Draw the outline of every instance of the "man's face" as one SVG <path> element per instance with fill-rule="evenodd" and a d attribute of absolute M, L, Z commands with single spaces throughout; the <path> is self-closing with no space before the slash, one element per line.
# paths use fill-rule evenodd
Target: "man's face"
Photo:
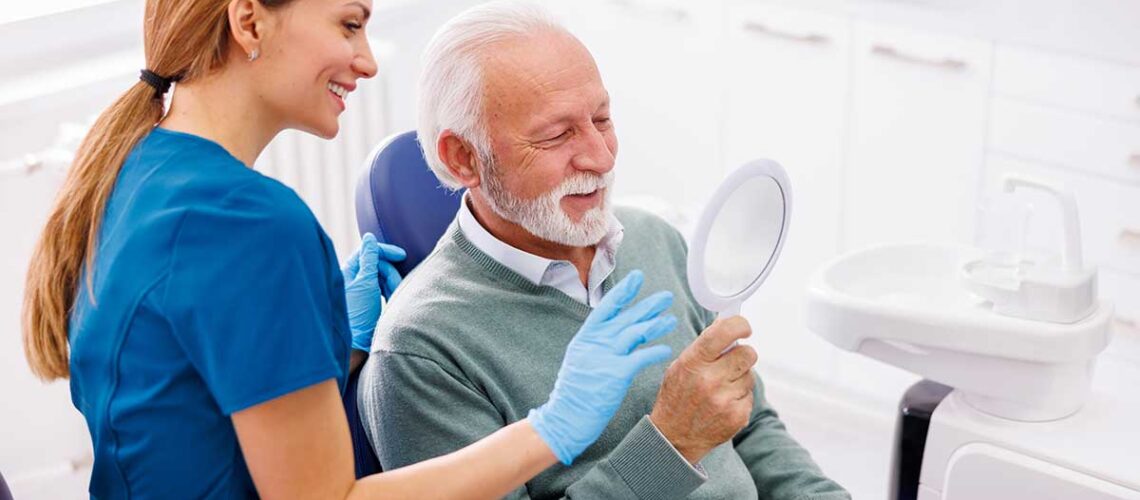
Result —
<path fill-rule="evenodd" d="M 572 246 L 594 245 L 605 235 L 617 142 L 609 112 L 609 98 L 592 57 L 576 39 L 565 33 L 551 32 L 505 42 L 495 49 L 484 62 L 484 117 L 494 157 L 481 160 L 482 191 L 498 215 L 520 225 L 539 238 Z"/>

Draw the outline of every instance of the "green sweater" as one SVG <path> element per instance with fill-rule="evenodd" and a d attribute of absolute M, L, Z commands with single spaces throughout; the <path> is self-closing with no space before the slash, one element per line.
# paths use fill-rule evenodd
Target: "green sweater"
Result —
<path fill-rule="evenodd" d="M 370 356 L 361 375 L 358 396 L 366 431 L 385 471 L 456 451 L 527 415 L 530 409 L 543 405 L 552 389 L 567 345 L 591 310 L 554 288 L 536 285 L 478 250 L 453 223 L 432 254 L 403 281 L 381 318 Z M 758 379 L 751 422 L 731 441 L 716 448 L 700 462 L 708 477 L 702 477 L 677 453 L 648 420 L 666 367 L 664 363 L 647 369 L 635 379 L 621 407 L 599 439 L 569 466 L 555 465 L 530 481 L 507 498 L 648 499 L 685 498 L 708 499 L 849 499 L 847 492 L 823 475 L 807 453 L 789 435 L 764 396 Z M 661 219 L 634 210 L 618 209 L 616 214 L 626 229 L 614 272 L 603 285 L 605 291 L 635 267 L 645 272 L 642 295 L 669 289 L 677 297 L 671 311 L 680 320 L 678 328 L 660 341 L 672 346 L 675 357 L 714 319 L 711 313 L 698 305 L 690 294 L 685 277 L 686 247 L 680 234 Z"/>

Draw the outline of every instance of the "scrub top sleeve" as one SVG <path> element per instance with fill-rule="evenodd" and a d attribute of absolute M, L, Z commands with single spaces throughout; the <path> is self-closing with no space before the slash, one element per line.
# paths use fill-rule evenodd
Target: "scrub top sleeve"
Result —
<path fill-rule="evenodd" d="M 221 409 L 227 415 L 325 380 L 343 378 L 348 356 L 348 333 L 339 331 L 347 318 L 337 318 L 333 297 L 343 298 L 343 290 L 330 290 L 340 278 L 334 256 L 330 259 L 322 242 L 323 235 L 311 213 L 290 189 L 261 180 L 236 189 L 221 201 L 210 202 L 188 212 L 179 228 L 164 303 L 172 324 L 172 330 Z"/>

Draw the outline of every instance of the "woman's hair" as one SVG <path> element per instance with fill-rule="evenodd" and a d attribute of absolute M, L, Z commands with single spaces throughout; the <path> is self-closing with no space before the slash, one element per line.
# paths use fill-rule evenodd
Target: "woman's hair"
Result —
<path fill-rule="evenodd" d="M 100 115 L 80 145 L 36 247 L 28 270 L 22 316 L 22 325 L 25 354 L 34 374 L 46 381 L 69 377 L 68 324 L 83 272 L 88 291 L 93 290 L 93 265 L 103 213 L 123 163 L 138 142 L 156 126 L 163 116 L 163 99 L 153 86 L 139 80 Z M 144 42 L 146 69 L 162 77 L 183 81 L 198 78 L 220 67 L 224 62 L 230 40 L 228 13 L 229 0 L 147 0 L 145 7 Z M 292 0 L 257 0 L 270 9 L 281 6 Z"/>
<path fill-rule="evenodd" d="M 485 162 L 492 157 L 488 133 L 483 125 L 482 106 L 483 78 L 480 57 L 493 44 L 516 37 L 548 31 L 566 31 L 551 13 L 533 2 L 507 0 L 488 3 L 473 7 L 453 18 L 438 30 L 426 48 L 423 57 L 423 68 L 418 85 L 419 94 L 417 134 L 427 162 L 443 186 L 454 190 L 463 187 L 450 173 L 438 152 L 437 143 L 440 134 L 448 129 L 471 144 L 479 158 Z"/>

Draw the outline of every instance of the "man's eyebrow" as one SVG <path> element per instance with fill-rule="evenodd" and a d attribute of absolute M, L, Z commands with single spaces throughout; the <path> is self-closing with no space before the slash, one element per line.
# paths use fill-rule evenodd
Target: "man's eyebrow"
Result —
<path fill-rule="evenodd" d="M 546 129 L 554 126 L 560 124 L 571 122 L 575 119 L 573 113 L 563 113 L 548 119 L 542 119 L 534 122 L 528 129 L 531 136 L 542 132 Z"/>
<path fill-rule="evenodd" d="M 611 102 L 609 94 L 607 93 L 601 103 L 598 107 L 597 109 L 600 110 L 609 108 Z"/>

